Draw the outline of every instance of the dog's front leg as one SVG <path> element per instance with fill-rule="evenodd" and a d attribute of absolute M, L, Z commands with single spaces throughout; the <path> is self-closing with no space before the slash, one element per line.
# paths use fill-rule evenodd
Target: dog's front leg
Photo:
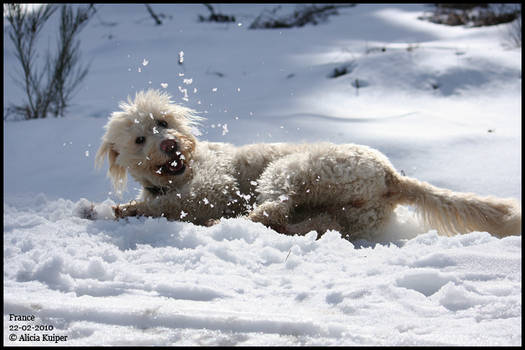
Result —
<path fill-rule="evenodd" d="M 170 220 L 186 221 L 208 226 L 212 226 L 218 222 L 212 219 L 202 222 L 196 219 L 198 210 L 192 210 L 191 205 L 184 205 L 186 202 L 179 200 L 175 201 L 171 200 L 162 200 L 158 198 L 151 201 L 131 201 L 130 203 L 113 206 L 113 211 L 116 219 L 135 216 L 158 217 L 164 217 Z"/>

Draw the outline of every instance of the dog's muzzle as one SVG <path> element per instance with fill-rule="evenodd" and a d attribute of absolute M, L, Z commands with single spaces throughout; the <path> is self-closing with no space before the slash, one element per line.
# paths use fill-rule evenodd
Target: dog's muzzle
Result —
<path fill-rule="evenodd" d="M 183 173 L 185 169 L 184 159 L 184 155 L 178 150 L 178 146 L 176 141 L 172 139 L 168 139 L 161 142 L 160 147 L 161 151 L 168 155 L 171 158 L 167 162 L 159 166 L 157 173 L 161 175 L 178 175 Z"/>

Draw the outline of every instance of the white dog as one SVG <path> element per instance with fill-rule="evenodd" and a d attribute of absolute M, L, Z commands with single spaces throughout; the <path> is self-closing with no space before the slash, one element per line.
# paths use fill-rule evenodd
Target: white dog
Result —
<path fill-rule="evenodd" d="M 329 143 L 305 144 L 255 144 L 237 147 L 230 144 L 199 141 L 193 136 L 191 129 L 199 120 L 190 109 L 171 103 L 169 95 L 155 90 L 137 93 L 135 99 L 119 105 L 122 110 L 112 113 L 96 159 L 97 166 L 101 166 L 107 154 L 109 162 L 109 174 L 116 190 L 125 188 L 127 172 L 144 187 L 137 201 L 113 207 L 116 218 L 131 216 L 151 216 L 186 221 L 201 225 L 211 225 L 221 218 L 244 216 L 286 234 L 304 234 L 314 230 L 321 234 L 330 229 L 337 230 L 348 238 L 371 237 L 382 229 L 398 204 L 406 204 L 415 206 L 426 224 L 444 234 L 466 233 L 473 231 L 487 231 L 500 237 L 521 234 L 521 210 L 517 201 L 448 191 L 399 174 L 384 155 L 369 147 L 351 144 L 337 145 Z"/>

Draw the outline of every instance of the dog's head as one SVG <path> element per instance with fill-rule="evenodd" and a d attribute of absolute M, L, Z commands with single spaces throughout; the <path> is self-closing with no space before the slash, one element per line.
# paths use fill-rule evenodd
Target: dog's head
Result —
<path fill-rule="evenodd" d="M 119 192 L 126 186 L 127 171 L 145 187 L 149 186 L 162 187 L 175 187 L 188 180 L 191 175 L 190 166 L 196 143 L 191 129 L 201 118 L 196 116 L 191 109 L 172 103 L 168 94 L 155 90 L 137 92 L 133 101 L 128 96 L 128 101 L 120 104 L 121 110 L 113 113 L 105 127 L 106 132 L 102 138 L 102 144 L 96 156 L 96 166 L 101 167 L 107 154 L 109 165 L 108 175 L 112 180 L 114 188 Z"/>

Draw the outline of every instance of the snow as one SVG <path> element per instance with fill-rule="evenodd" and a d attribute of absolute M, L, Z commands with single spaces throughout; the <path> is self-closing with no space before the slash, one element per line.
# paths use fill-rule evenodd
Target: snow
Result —
<path fill-rule="evenodd" d="M 240 145 L 257 142 L 309 142 L 362 143 L 381 150 L 404 174 L 453 190 L 521 199 L 521 49 L 506 45 L 507 25 L 479 28 L 447 27 L 416 19 L 430 8 L 422 5 L 364 4 L 342 9 L 323 24 L 290 29 L 250 30 L 249 25 L 265 8 L 272 9 L 276 4 L 212 4 L 220 12 L 237 17 L 235 23 L 201 23 L 196 18 L 209 10 L 198 4 L 153 4 L 152 9 L 166 15 L 157 27 L 142 4 L 97 5 L 97 13 L 80 35 L 84 62 L 91 62 L 90 71 L 65 118 L 4 123 L 4 345 L 47 345 L 46 340 L 10 341 L 9 335 L 67 335 L 58 345 L 521 345 L 521 236 L 498 239 L 483 231 L 446 238 L 421 228 L 410 208 L 398 207 L 395 218 L 377 241 L 346 242 L 338 232 L 330 231 L 317 240 L 314 231 L 304 236 L 287 236 L 241 218 L 223 220 L 212 228 L 158 218 L 109 219 L 112 205 L 135 199 L 141 187 L 129 178 L 128 189 L 119 199 L 104 172 L 94 169 L 94 159 L 107 118 L 129 94 L 151 87 L 169 91 L 179 103 L 195 109 L 206 119 L 199 128 L 200 139 Z M 12 78 L 18 67 L 4 26 L 4 104 L 19 103 L 23 94 Z M 36 316 L 29 324 L 53 326 L 53 331 L 10 332 L 10 314 Z M 94 202 L 98 220 L 80 219 L 79 210 Z M 335 68 L 345 66 L 350 73 L 329 79 Z M 296 5 L 281 5 L 292 12 Z"/>

